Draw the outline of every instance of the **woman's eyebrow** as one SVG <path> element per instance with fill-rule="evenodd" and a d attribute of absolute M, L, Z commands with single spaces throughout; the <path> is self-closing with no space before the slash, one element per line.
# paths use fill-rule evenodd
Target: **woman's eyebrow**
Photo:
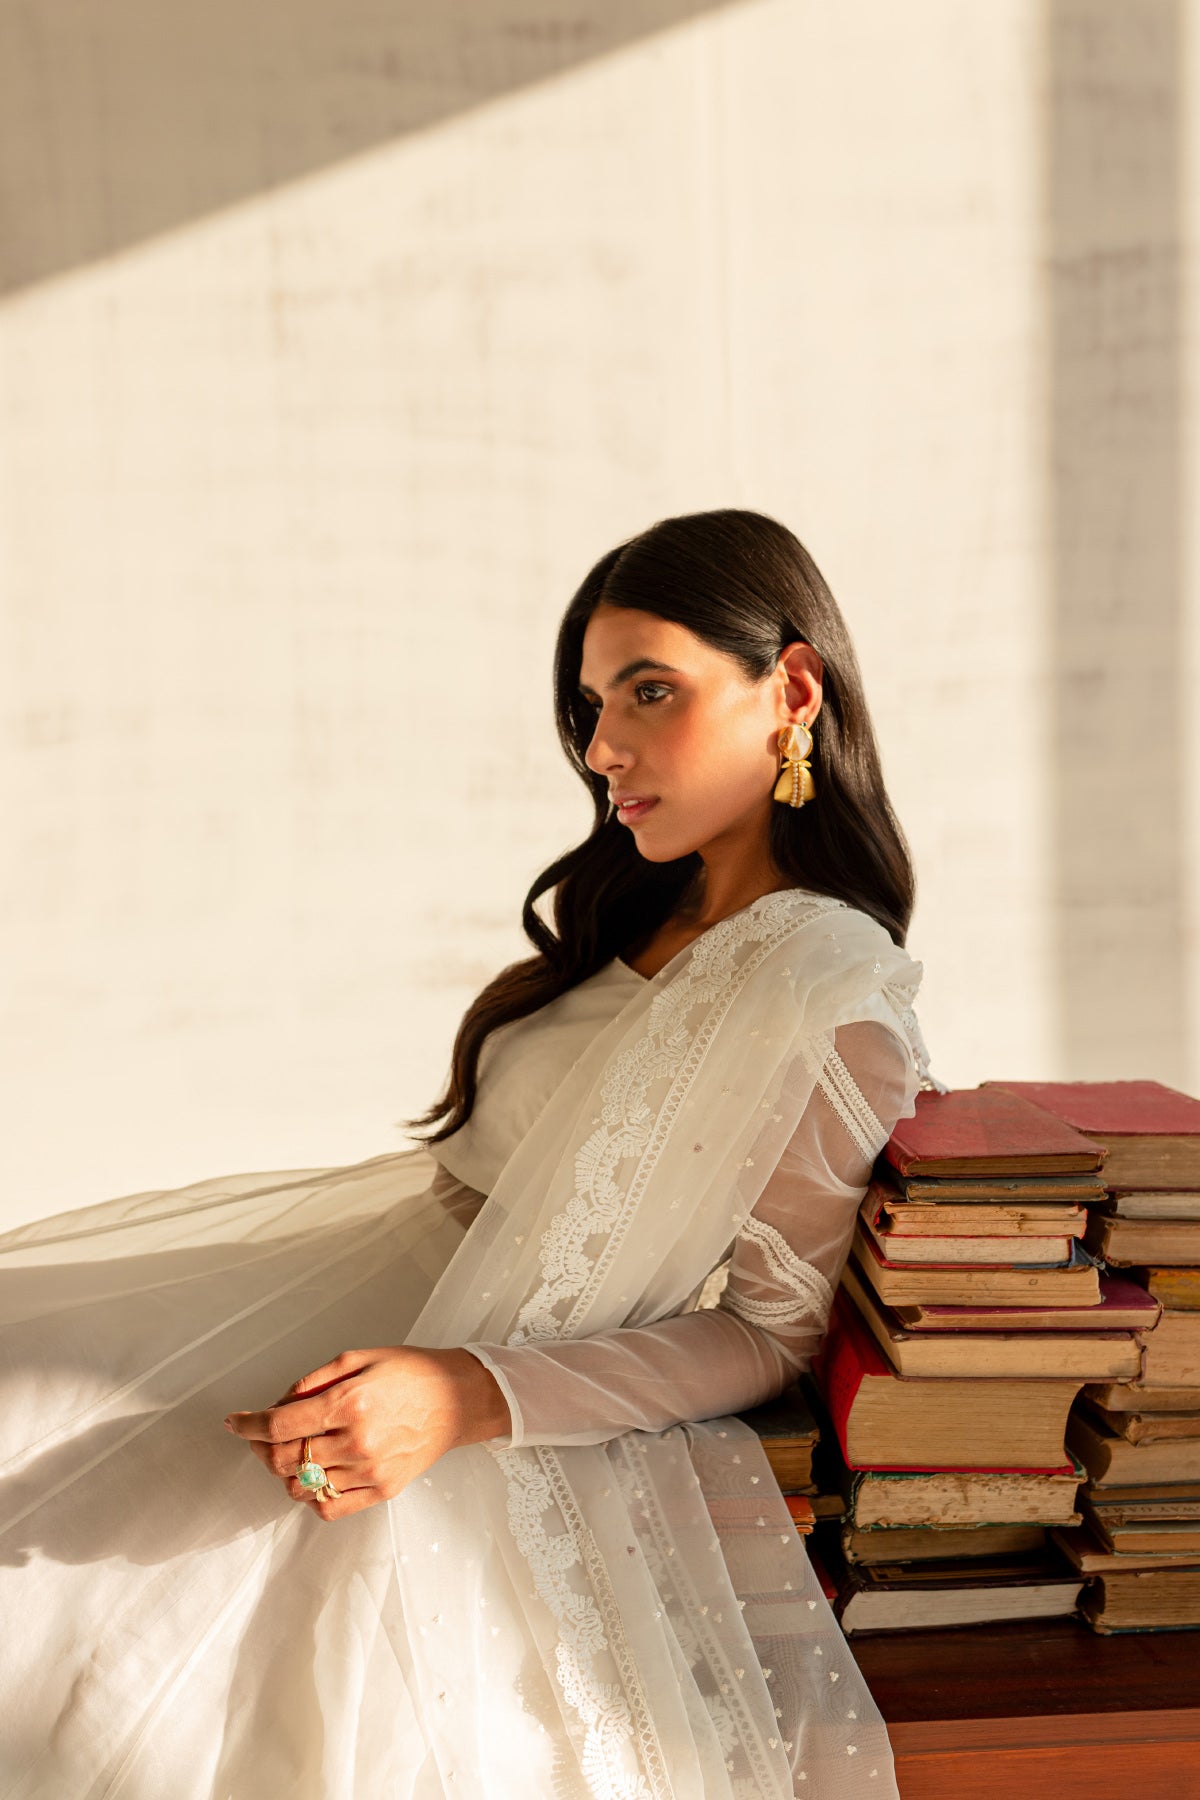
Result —
<path fill-rule="evenodd" d="M 683 673 L 672 666 L 644 658 L 639 658 L 628 663 L 616 673 L 608 685 L 610 693 L 635 674 L 651 670 L 669 673 Z M 579 691 L 584 694 L 591 694 L 595 691 L 582 682 L 579 685 Z"/>

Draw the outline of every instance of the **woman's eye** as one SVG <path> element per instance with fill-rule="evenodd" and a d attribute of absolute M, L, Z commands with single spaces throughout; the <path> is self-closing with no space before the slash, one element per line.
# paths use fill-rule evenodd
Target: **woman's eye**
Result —
<path fill-rule="evenodd" d="M 635 693 L 641 695 L 645 689 L 649 688 L 653 689 L 657 688 L 658 692 L 652 696 L 651 701 L 644 703 L 649 705 L 671 691 L 664 684 L 648 683 L 641 683 L 635 689 Z"/>

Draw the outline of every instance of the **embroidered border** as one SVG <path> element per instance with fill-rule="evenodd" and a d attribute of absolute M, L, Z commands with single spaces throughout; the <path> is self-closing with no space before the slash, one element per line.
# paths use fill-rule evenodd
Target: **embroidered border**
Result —
<path fill-rule="evenodd" d="M 575 1193 L 541 1236 L 542 1283 L 520 1310 L 517 1327 L 506 1339 L 511 1346 L 570 1335 L 625 1238 L 669 1131 L 723 1018 L 752 973 L 777 946 L 821 913 L 846 909 L 845 901 L 814 895 L 798 914 L 794 893 L 786 889 L 767 896 L 759 912 L 730 915 L 696 939 L 690 963 L 652 1001 L 645 1035 L 616 1057 L 601 1089 L 601 1114 L 596 1128 L 575 1155 Z M 671 1077 L 671 1086 L 656 1112 L 645 1098 L 653 1079 Z M 641 1157 L 628 1183 L 616 1183 L 612 1171 L 633 1153 Z M 705 1000 L 710 1004 L 698 1027 L 689 1034 L 686 1015 Z M 608 1236 L 600 1255 L 590 1258 L 584 1248 L 588 1237 L 604 1233 Z M 758 938 L 757 947 L 739 967 L 733 959 L 737 948 Z M 556 1318 L 553 1308 L 567 1298 L 575 1301 L 565 1320 Z"/>
<path fill-rule="evenodd" d="M 700 1693 L 724 1749 L 733 1749 L 729 1734 L 732 1730 L 744 1753 L 753 1785 L 746 1790 L 759 1795 L 773 1792 L 780 1776 L 779 1765 L 773 1763 L 739 1687 L 746 1669 L 734 1667 L 707 1619 L 707 1611 L 671 1541 L 671 1533 L 663 1513 L 643 1443 L 628 1432 L 609 1444 L 610 1459 L 622 1458 L 627 1476 L 621 1484 L 623 1493 L 635 1481 L 634 1497 L 640 1500 L 654 1549 L 648 1558 L 659 1591 L 672 1590 L 684 1616 L 679 1622 L 672 1621 L 678 1638 L 682 1626 L 686 1638 L 685 1653 L 693 1646 L 702 1655 L 720 1692 L 713 1694 Z M 713 1534 L 719 1547 L 719 1534 Z"/>
<path fill-rule="evenodd" d="M 769 953 L 815 917 L 847 907 L 842 900 L 815 894 L 798 910 L 794 890 L 784 890 L 712 927 L 697 940 L 687 966 L 652 999 L 646 1033 L 615 1060 L 601 1089 L 601 1117 L 575 1158 L 575 1193 L 541 1236 L 542 1283 L 518 1314 L 518 1326 L 506 1339 L 511 1345 L 566 1336 L 587 1305 L 629 1228 L 669 1130 L 732 1000 Z M 670 1778 L 606 1568 L 556 1453 L 547 1446 L 507 1449 L 487 1446 L 507 1478 L 509 1525 L 541 1597 L 558 1623 L 558 1680 L 585 1727 L 584 1775 L 599 1800 L 669 1800 Z M 617 1666 L 620 1688 L 598 1681 L 593 1657 L 606 1648 Z M 635 1153 L 641 1158 L 624 1192 L 612 1177 L 618 1162 Z M 672 1083 L 657 1113 L 646 1102 L 651 1081 L 666 1076 Z M 567 1529 L 551 1539 L 541 1515 L 556 1505 Z M 586 1574 L 592 1593 L 577 1593 L 564 1572 L 578 1563 Z M 629 1774 L 622 1751 L 633 1746 L 650 1780 Z M 607 1232 L 607 1242 L 597 1259 L 587 1257 L 587 1238 Z M 709 1005 L 697 1029 L 688 1032 L 687 1013 L 706 1000 Z M 738 967 L 733 953 L 747 941 L 758 946 Z M 552 1309 L 566 1298 L 576 1302 L 564 1321 Z"/>
<path fill-rule="evenodd" d="M 541 1445 L 530 1450 L 492 1449 L 491 1453 L 508 1478 L 507 1514 L 512 1534 L 533 1575 L 536 1590 L 558 1622 L 557 1677 L 566 1699 L 583 1721 L 586 1737 L 580 1765 L 591 1792 L 601 1800 L 670 1800 L 672 1790 L 667 1765 L 624 1628 L 607 1569 L 593 1535 L 579 1509 L 557 1453 Z M 619 1674 L 620 1686 L 598 1681 L 593 1657 L 607 1648 Z M 566 1570 L 577 1564 L 585 1571 L 593 1594 L 578 1593 L 566 1578 Z M 568 1529 L 551 1538 L 541 1516 L 556 1505 Z M 631 1774 L 624 1751 L 633 1748 L 645 1773 Z"/>
<path fill-rule="evenodd" d="M 835 1046 L 831 1047 L 819 1080 L 823 1091 L 841 1118 L 851 1139 L 870 1163 L 889 1138 Z"/>

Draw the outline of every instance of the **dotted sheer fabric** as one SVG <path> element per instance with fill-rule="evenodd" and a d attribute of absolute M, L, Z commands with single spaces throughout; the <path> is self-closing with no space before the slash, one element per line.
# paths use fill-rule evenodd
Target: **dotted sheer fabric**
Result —
<path fill-rule="evenodd" d="M 840 1024 L 833 1035 L 840 1069 L 813 1090 L 799 1127 L 723 1263 L 696 1298 L 696 1308 L 653 1324 L 538 1345 L 466 1345 L 494 1374 L 508 1402 L 513 1428 L 504 1442 L 518 1445 L 598 1443 L 627 1429 L 659 1431 L 675 1423 L 740 1412 L 775 1397 L 810 1364 L 827 1327 L 834 1288 L 844 1265 L 880 1138 L 886 1139 L 911 1091 L 911 1055 L 893 1027 L 879 1019 Z M 433 1190 L 467 1225 L 485 1197 L 440 1165 Z M 852 1097 L 854 1127 L 841 1103 Z"/>
<path fill-rule="evenodd" d="M 774 1397 L 810 1363 L 827 1329 L 830 1307 L 875 1158 L 901 1114 L 911 1112 L 920 1072 L 896 1008 L 877 990 L 832 1032 L 800 1121 L 725 1255 L 677 1316 L 545 1343 L 469 1342 L 466 1347 L 492 1370 L 508 1402 L 513 1431 L 498 1442 L 522 1447 L 606 1445 L 616 1490 L 621 1493 L 692 1674 L 709 1671 L 708 1714 L 735 1749 L 735 1716 L 719 1723 L 747 1671 L 726 1668 L 693 1637 L 696 1616 L 707 1612 L 721 1625 L 723 1606 L 738 1605 L 771 1694 L 780 1742 L 789 1759 L 794 1793 L 816 1793 L 830 1800 L 898 1792 L 885 1727 L 810 1566 L 757 1437 L 732 1415 Z M 442 1158 L 432 1189 L 465 1230 L 479 1211 L 492 1168 L 508 1154 L 507 1132 L 528 1129 L 541 1083 L 551 1087 L 586 1040 L 624 1003 L 640 976 L 616 960 L 542 1014 L 496 1033 L 476 1108 L 466 1127 L 435 1149 Z M 670 1606 L 672 1559 L 694 1533 L 721 1556 L 707 1605 L 693 1595 Z M 677 1433 L 704 1491 L 704 1518 L 689 1517 L 690 1494 L 649 1467 L 650 1433 L 669 1443 Z M 753 1771 L 728 1777 L 736 1799 L 777 1790 Z"/>
<path fill-rule="evenodd" d="M 485 1044 L 476 1111 L 445 1143 L 340 1167 L 242 1172 L 101 1202 L 0 1236 L 0 1604 L 19 1627 L 0 1636 L 0 1791 L 10 1800 L 148 1800 L 302 1794 L 309 1800 L 505 1800 L 526 1792 L 578 1800 L 777 1800 L 788 1793 L 898 1798 L 885 1727 L 813 1574 L 756 1436 L 732 1415 L 780 1390 L 817 1348 L 872 1156 L 913 1101 L 919 1073 L 901 1003 L 914 994 L 919 966 L 855 911 L 797 891 L 770 895 L 704 935 L 669 981 L 651 984 L 617 961 Z M 329 1525 L 301 1507 L 219 1423 L 227 1411 L 272 1405 L 293 1381 L 349 1347 L 464 1343 L 494 1370 L 512 1411 L 509 1437 L 453 1450 L 391 1500 Z M 622 1096 L 617 1135 L 640 1136 L 640 1071 L 656 1068 L 647 1117 L 664 1117 L 662 1063 L 691 1056 L 691 1079 L 641 1199 L 630 1199 L 632 1150 L 600 1181 L 607 1084 Z M 598 1207 L 615 1193 L 634 1225 L 598 1238 L 576 1270 L 562 1227 L 581 1184 Z M 577 1285 L 593 1296 L 583 1325 L 566 1328 Z M 801 1061 L 790 1061 L 799 1016 L 816 1022 Z"/>

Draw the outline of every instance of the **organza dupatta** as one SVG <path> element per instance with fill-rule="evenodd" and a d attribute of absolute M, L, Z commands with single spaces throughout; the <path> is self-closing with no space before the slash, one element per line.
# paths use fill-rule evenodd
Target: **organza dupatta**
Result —
<path fill-rule="evenodd" d="M 755 1434 L 730 1418 L 564 1446 L 510 1447 L 502 1440 L 453 1451 L 388 1504 L 420 1712 L 446 1791 L 676 1797 L 897 1794 L 886 1730 L 817 1583 Z M 520 1344 L 650 1323 L 683 1310 L 728 1251 L 797 1126 L 832 1047 L 832 1028 L 868 995 L 884 989 L 915 1055 L 924 1056 L 911 1007 L 921 968 L 867 915 L 829 898 L 794 888 L 768 894 L 703 933 L 629 1000 L 570 1069 L 510 1158 L 407 1338 L 429 1346 Z"/>
<path fill-rule="evenodd" d="M 919 1066 L 924 1054 L 911 1006 L 921 969 L 864 913 L 795 888 L 767 895 L 707 931 L 632 995 L 557 1084 L 470 1220 L 438 1199 L 435 1157 L 421 1148 L 345 1167 L 234 1174 L 99 1204 L 0 1235 L 0 1608 L 0 1795 L 10 1800 L 260 1800 L 265 1793 L 315 1800 L 644 1799 L 897 1794 L 885 1730 L 810 1567 L 755 1434 L 733 1417 L 682 1423 L 661 1432 L 572 1432 L 570 1445 L 513 1446 L 505 1438 L 452 1450 L 391 1500 L 324 1524 L 288 1496 L 220 1422 L 229 1410 L 270 1405 L 299 1376 L 349 1348 L 521 1344 L 651 1323 L 689 1308 L 745 1223 L 827 1064 L 837 1021 L 877 991 Z"/>

